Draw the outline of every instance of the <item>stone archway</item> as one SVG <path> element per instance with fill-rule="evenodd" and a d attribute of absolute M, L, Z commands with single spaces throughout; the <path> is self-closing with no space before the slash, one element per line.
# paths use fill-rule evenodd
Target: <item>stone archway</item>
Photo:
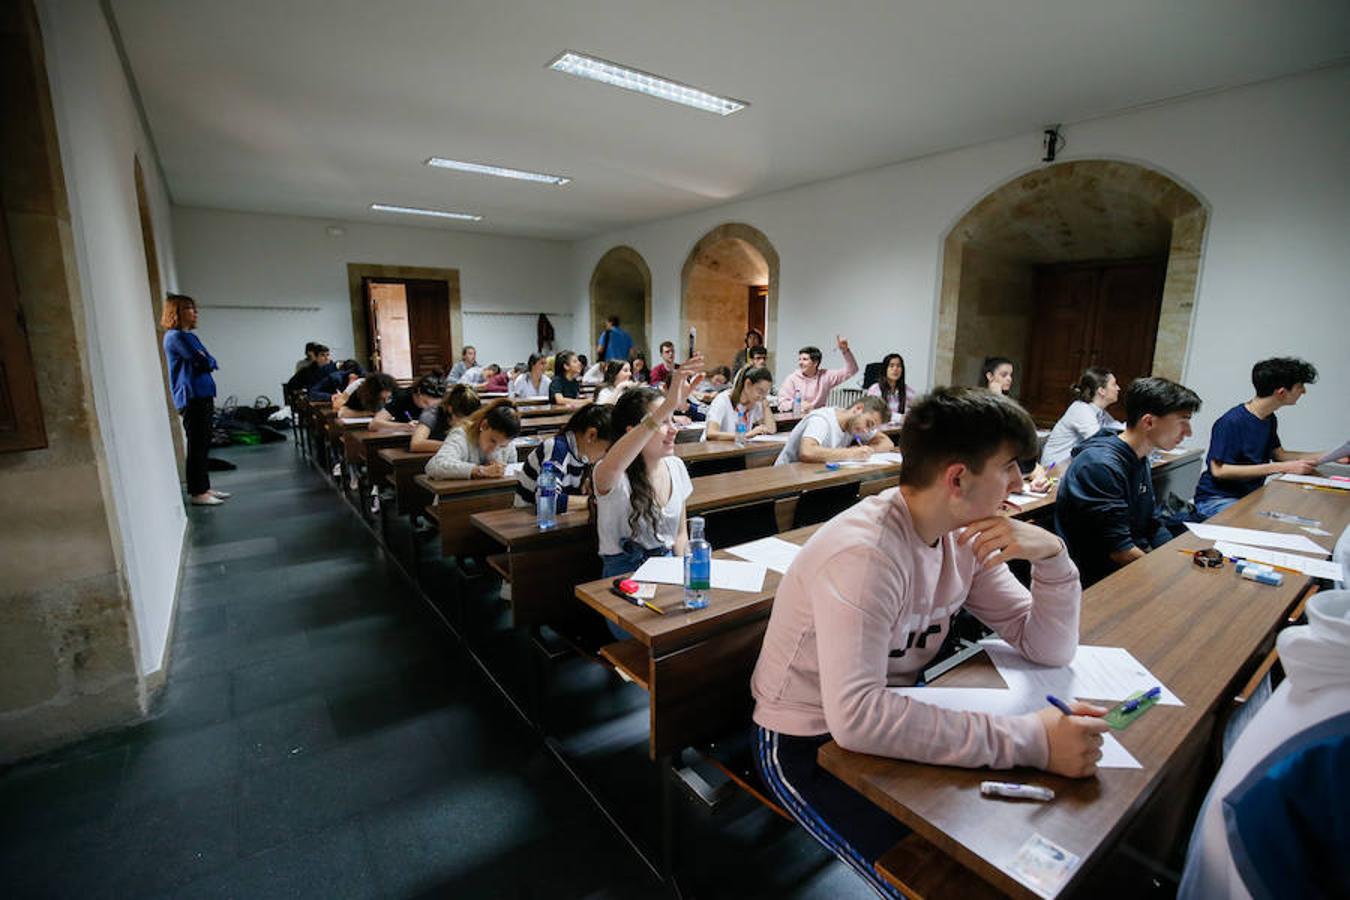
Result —
<path fill-rule="evenodd" d="M 621 325 L 633 337 L 635 350 L 647 354 L 650 365 L 652 316 L 652 281 L 650 269 L 641 254 L 632 247 L 621 245 L 609 249 L 595 265 L 590 282 L 590 329 L 587 345 L 577 350 L 590 356 L 610 314 L 620 315 Z"/>
<path fill-rule="evenodd" d="M 752 286 L 764 289 L 764 334 L 771 370 L 776 360 L 776 332 L 779 284 L 779 255 L 765 234 L 758 229 L 744 223 L 727 223 L 710 230 L 695 243 L 682 267 L 680 321 L 683 334 L 691 324 L 699 326 L 699 344 L 710 351 L 709 365 L 731 365 L 731 355 L 743 347 L 748 289 Z"/>
<path fill-rule="evenodd" d="M 973 384 L 983 355 L 1004 355 L 1025 361 L 1032 334 L 1030 285 L 1033 265 L 1155 256 L 1166 258 L 1165 278 L 1152 365 L 1153 375 L 1179 380 L 1185 364 L 1208 210 L 1199 196 L 1164 173 L 1137 164 L 1114 160 L 1088 160 L 1060 163 L 1013 178 L 978 200 L 945 236 L 935 355 L 935 383 Z"/>

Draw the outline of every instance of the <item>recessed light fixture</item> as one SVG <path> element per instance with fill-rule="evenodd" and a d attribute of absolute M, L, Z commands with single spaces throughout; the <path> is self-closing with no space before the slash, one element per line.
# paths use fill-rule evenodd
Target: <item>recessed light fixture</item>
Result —
<path fill-rule="evenodd" d="M 374 203 L 369 208 L 375 211 L 427 216 L 469 221 L 480 221 L 483 217 L 477 214 L 439 210 Z"/>
<path fill-rule="evenodd" d="M 749 106 L 747 102 L 712 94 L 700 89 L 602 59 L 570 51 L 565 51 L 547 66 L 553 70 L 581 77 L 725 116 Z"/>
<path fill-rule="evenodd" d="M 549 184 L 560 186 L 568 184 L 572 179 L 565 176 L 519 170 L 491 165 L 453 160 L 437 157 L 428 158 L 426 165 L 478 174 L 482 174 Z"/>

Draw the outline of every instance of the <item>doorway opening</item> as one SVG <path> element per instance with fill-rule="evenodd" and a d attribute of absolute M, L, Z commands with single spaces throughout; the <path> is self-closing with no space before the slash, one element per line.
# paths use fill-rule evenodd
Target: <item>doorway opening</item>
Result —
<path fill-rule="evenodd" d="M 164 330 L 161 324 L 164 296 L 159 268 L 157 248 L 148 196 L 140 160 L 137 156 L 133 161 L 133 177 L 136 194 L 143 249 L 146 264 L 153 324 L 159 345 L 163 344 Z M 168 417 L 170 434 L 180 478 L 185 477 L 185 445 L 177 411 L 172 396 L 167 360 L 164 354 L 160 352 L 159 359 L 164 385 L 165 406 Z"/>
<path fill-rule="evenodd" d="M 710 368 L 723 365 L 733 368 L 735 356 L 744 348 L 745 335 L 752 329 L 763 335 L 769 354 L 769 366 L 774 366 L 779 264 L 778 254 L 763 233 L 749 225 L 729 223 L 714 229 L 702 237 L 690 252 L 682 270 L 681 309 L 682 336 L 691 327 L 697 328 L 697 343 Z"/>
<path fill-rule="evenodd" d="M 438 370 L 443 371 L 459 356 L 463 333 L 458 270 L 405 266 L 394 266 L 348 263 L 348 272 L 353 332 L 354 358 L 373 371 L 383 371 L 397 378 L 413 378 Z"/>
<path fill-rule="evenodd" d="M 1144 374 L 1180 379 L 1188 344 L 1207 214 L 1201 198 L 1168 176 L 1136 164 L 1104 159 L 1061 163 L 1013 179 L 983 197 L 953 227 L 945 239 L 934 383 L 977 384 L 985 356 L 1006 356 L 1015 362 L 1014 392 L 1040 424 L 1053 424 L 1070 400 L 1069 391 L 1086 366 L 1110 368 L 1123 386 Z"/>
<path fill-rule="evenodd" d="M 642 256 L 633 247 L 617 246 L 606 252 L 595 266 L 590 283 L 590 331 L 597 344 L 609 316 L 619 315 L 621 325 L 634 339 L 634 352 L 647 354 L 650 361 L 651 338 L 652 280 L 650 270 Z"/>

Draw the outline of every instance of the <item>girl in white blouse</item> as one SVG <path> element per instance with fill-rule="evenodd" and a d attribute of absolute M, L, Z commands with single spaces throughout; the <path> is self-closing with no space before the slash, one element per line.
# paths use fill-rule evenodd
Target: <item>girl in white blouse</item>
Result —
<path fill-rule="evenodd" d="M 734 440 L 736 436 L 736 424 L 739 417 L 744 416 L 747 427 L 746 439 L 762 434 L 775 434 L 777 426 L 768 399 L 773 383 L 772 373 L 766 368 L 747 367 L 740 370 L 731 389 L 716 395 L 709 406 L 706 416 L 706 425 L 703 440 Z"/>
<path fill-rule="evenodd" d="M 615 403 L 623 392 L 634 386 L 631 377 L 631 365 L 625 360 L 612 360 L 606 363 L 604 379 L 597 393 L 596 404 L 607 405 Z"/>
<path fill-rule="evenodd" d="M 593 471 L 597 508 L 597 531 L 604 578 L 632 572 L 649 557 L 683 554 L 688 539 L 685 517 L 685 501 L 693 489 L 684 462 L 673 454 L 677 430 L 670 419 L 702 377 L 703 360 L 696 355 L 675 372 L 665 393 L 652 388 L 635 388 L 624 393 L 614 406 L 610 433 L 617 439 Z"/>
<path fill-rule="evenodd" d="M 450 431 L 441 447 L 427 463 L 425 473 L 434 478 L 464 479 L 477 478 L 499 478 L 505 475 L 506 466 L 514 461 L 511 442 L 521 431 L 520 419 L 514 406 L 509 400 L 501 400 L 483 407 Z"/>

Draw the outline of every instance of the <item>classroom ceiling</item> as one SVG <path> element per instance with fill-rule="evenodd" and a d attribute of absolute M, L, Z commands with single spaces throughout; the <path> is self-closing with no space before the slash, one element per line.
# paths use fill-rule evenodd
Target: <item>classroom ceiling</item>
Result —
<path fill-rule="evenodd" d="M 1038 130 L 1045 123 L 1077 121 L 1156 101 L 1275 77 L 1350 58 L 1350 4 L 1339 0 L 1187 0 L 1020 0 L 1014 4 L 981 0 L 764 0 L 657 2 L 626 0 L 110 0 L 175 203 L 188 205 L 570 240 L 948 149 Z M 749 108 L 724 118 L 550 71 L 547 64 L 565 49 L 575 49 L 749 102 Z M 422 163 L 433 155 L 572 176 L 562 188 L 428 168 Z M 483 221 L 454 223 L 370 211 L 373 202 L 475 212 Z"/>

